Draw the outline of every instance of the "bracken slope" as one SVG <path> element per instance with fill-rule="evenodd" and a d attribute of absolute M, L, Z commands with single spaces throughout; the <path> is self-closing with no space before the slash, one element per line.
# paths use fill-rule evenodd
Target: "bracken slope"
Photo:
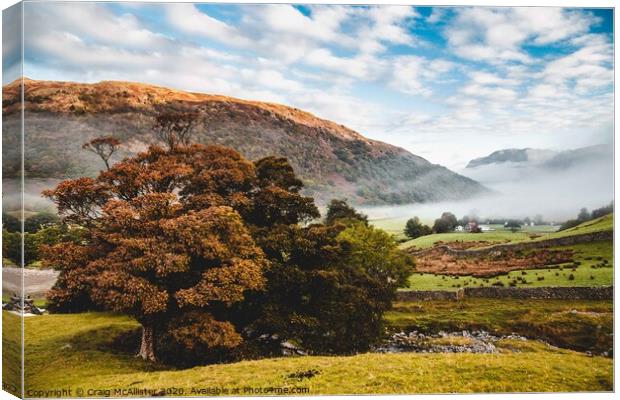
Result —
<path fill-rule="evenodd" d="M 286 156 L 306 184 L 306 193 L 315 196 L 321 204 L 333 197 L 346 198 L 357 204 L 396 204 L 463 199 L 485 193 L 487 189 L 475 181 L 432 163 L 401 148 L 369 139 L 346 127 L 292 107 L 215 95 L 184 92 L 138 83 L 107 81 L 91 84 L 24 79 L 25 145 L 26 178 L 63 178 L 96 174 L 101 165 L 93 155 L 81 149 L 83 143 L 99 135 L 114 135 L 124 142 L 117 159 L 134 154 L 156 141 L 153 132 L 154 117 L 161 112 L 180 109 L 191 109 L 200 113 L 194 138 L 199 143 L 224 145 L 234 148 L 251 160 L 271 155 Z M 18 177 L 20 158 L 16 150 L 19 146 L 21 91 L 20 80 L 3 87 L 3 119 L 5 133 L 3 137 L 4 177 Z"/>

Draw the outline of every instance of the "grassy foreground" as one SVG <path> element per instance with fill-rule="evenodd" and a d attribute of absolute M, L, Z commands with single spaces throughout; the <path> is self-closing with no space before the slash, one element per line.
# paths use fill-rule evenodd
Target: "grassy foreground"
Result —
<path fill-rule="evenodd" d="M 2 375 L 3 389 L 17 396 L 21 396 L 21 317 L 3 310 L 2 323 Z"/>
<path fill-rule="evenodd" d="M 141 361 L 129 353 L 121 353 L 112 349 L 111 344 L 119 334 L 134 329 L 138 325 L 129 318 L 105 313 L 86 313 L 74 315 L 48 315 L 26 319 L 26 396 L 31 397 L 45 397 L 49 389 L 71 388 L 73 397 L 82 390 L 85 395 L 100 397 L 116 394 L 111 390 L 145 389 L 157 392 L 161 389 L 168 389 L 170 395 L 213 395 L 216 388 L 231 390 L 239 388 L 239 395 L 276 394 L 283 390 L 294 390 L 309 395 L 330 394 L 416 393 L 566 391 L 607 391 L 613 389 L 612 360 L 601 357 L 589 357 L 581 353 L 549 347 L 539 342 L 504 341 L 499 344 L 500 354 L 363 354 L 346 357 L 307 357 L 277 358 L 207 366 L 183 370 L 177 370 L 161 365 L 151 365 Z M 3 321 L 8 322 L 16 316 L 3 312 Z M 307 378 L 299 377 L 310 371 L 314 376 Z"/>

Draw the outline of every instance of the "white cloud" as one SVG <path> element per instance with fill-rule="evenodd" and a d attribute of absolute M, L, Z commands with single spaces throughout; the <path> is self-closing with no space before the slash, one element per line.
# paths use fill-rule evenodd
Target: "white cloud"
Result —
<path fill-rule="evenodd" d="M 458 168 L 472 158 L 502 147 L 537 147 L 560 146 L 576 147 L 611 136 L 613 120 L 613 45 L 605 35 L 586 33 L 595 20 L 589 14 L 561 9 L 467 8 L 448 13 L 443 9 L 434 9 L 426 24 L 442 22 L 434 29 L 445 26 L 447 44 L 425 43 L 415 35 L 420 16 L 413 7 L 372 7 L 310 6 L 308 15 L 289 5 L 237 6 L 238 18 L 222 21 L 188 4 L 149 7 L 149 12 L 157 12 L 169 22 L 164 35 L 140 17 L 139 9 L 114 13 L 103 4 L 77 3 L 50 14 L 45 11 L 52 6 L 29 2 L 31 26 L 26 41 L 29 54 L 27 72 L 32 78 L 92 81 L 115 79 L 147 82 L 176 88 L 287 104 L 346 125 L 367 136 L 400 145 L 435 162 Z M 556 50 L 540 57 L 523 46 L 548 46 Z M 98 28 L 105 25 L 107 34 Z M 391 51 L 397 44 L 398 54 Z"/>
<path fill-rule="evenodd" d="M 393 89 L 406 93 L 416 95 L 428 96 L 432 94 L 430 87 L 430 82 L 436 82 L 440 76 L 448 72 L 454 68 L 454 63 L 441 59 L 430 60 L 426 58 L 418 56 L 398 56 L 391 61 L 392 71 L 392 77 L 389 84 Z"/>
<path fill-rule="evenodd" d="M 436 24 L 442 21 L 445 17 L 447 13 L 447 9 L 446 8 L 438 7 L 434 7 L 431 12 L 431 14 L 427 17 L 426 21 L 431 24 Z"/>
<path fill-rule="evenodd" d="M 523 44 L 530 43 L 534 45 L 542 45 L 569 39 L 586 32 L 592 24 L 596 23 L 596 19 L 584 12 L 574 12 L 563 8 L 541 7 L 486 8 L 462 8 L 446 30 L 445 34 L 454 53 L 461 57 L 474 60 L 481 60 L 494 63 L 502 63 L 513 61 L 528 63 L 533 61 L 522 48 Z"/>
<path fill-rule="evenodd" d="M 548 82 L 555 84 L 565 84 L 569 82 L 574 82 L 576 89 L 581 93 L 586 94 L 592 90 L 603 87 L 610 86 L 613 81 L 613 46 L 605 36 L 601 35 L 585 35 L 575 39 L 573 43 L 581 46 L 578 50 L 568 55 L 556 59 L 548 63 L 545 67 L 542 73 L 543 78 Z"/>
<path fill-rule="evenodd" d="M 186 33 L 199 35 L 228 44 L 236 46 L 247 46 L 251 45 L 251 41 L 235 28 L 198 10 L 193 4 L 183 3 L 174 3 L 166 5 L 166 10 L 168 22 L 177 29 Z"/>
<path fill-rule="evenodd" d="M 38 3 L 26 4 L 24 17 L 31 35 L 44 35 L 51 30 L 66 30 L 77 36 L 86 36 L 102 44 L 133 49 L 154 49 L 171 44 L 171 39 L 162 34 L 154 32 L 142 26 L 136 17 L 130 14 L 115 15 L 100 3 L 82 3 L 78 5 L 71 3 Z"/>

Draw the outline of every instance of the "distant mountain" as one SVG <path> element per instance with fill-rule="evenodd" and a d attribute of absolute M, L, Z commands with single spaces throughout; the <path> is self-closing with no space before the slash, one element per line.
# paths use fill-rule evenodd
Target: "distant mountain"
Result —
<path fill-rule="evenodd" d="M 498 215 L 511 214 L 523 218 L 528 215 L 542 214 L 550 220 L 563 220 L 574 218 L 575 210 L 585 207 L 592 209 L 608 203 L 614 199 L 613 154 L 613 146 L 598 145 L 563 151 L 555 151 L 540 149 L 511 149 L 493 153 L 489 156 L 474 160 L 459 172 L 502 194 L 490 204 L 476 203 L 475 208 Z"/>
<path fill-rule="evenodd" d="M 114 135 L 124 143 L 117 159 L 135 154 L 156 141 L 152 129 L 156 114 L 170 110 L 191 109 L 200 114 L 194 138 L 198 143 L 228 145 L 253 160 L 269 155 L 286 156 L 306 184 L 306 193 L 323 203 L 333 197 L 346 198 L 356 204 L 401 204 L 463 199 L 486 193 L 487 189 L 475 181 L 432 163 L 401 148 L 367 138 L 352 130 L 295 108 L 265 102 L 249 101 L 223 96 L 183 92 L 139 83 L 109 81 L 92 84 L 65 82 L 37 81 L 25 79 L 25 170 L 27 178 L 61 179 L 86 175 L 95 175 L 102 165 L 94 155 L 81 149 L 82 143 L 101 135 Z M 21 160 L 18 153 L 20 133 L 20 84 L 16 82 L 3 87 L 3 173 L 6 178 L 18 177 Z"/>
<path fill-rule="evenodd" d="M 565 169 L 570 168 L 584 164 L 606 160 L 613 159 L 613 150 L 612 146 L 602 145 L 595 145 L 561 152 L 556 155 L 545 162 L 544 165 L 549 168 L 558 169 Z"/>
<path fill-rule="evenodd" d="M 467 165 L 466 168 L 474 168 L 479 166 L 484 165 L 495 163 L 501 163 L 509 161 L 514 162 L 523 162 L 528 160 L 527 152 L 531 149 L 505 149 L 496 151 L 487 156 L 471 160 Z"/>
<path fill-rule="evenodd" d="M 609 158 L 612 154 L 610 146 L 602 145 L 595 145 L 576 149 L 557 152 L 552 150 L 524 148 L 525 149 L 505 149 L 496 151 L 487 156 L 471 160 L 467 165 L 466 168 L 470 169 L 493 164 L 514 163 L 514 167 L 535 166 L 557 169 L 567 169 L 584 163 L 597 162 L 603 159 Z"/>
<path fill-rule="evenodd" d="M 549 150 L 534 149 L 528 148 L 522 149 L 505 149 L 496 151 L 487 156 L 471 160 L 467 165 L 466 168 L 474 168 L 479 166 L 497 163 L 512 162 L 520 163 L 523 162 L 539 162 L 553 158 L 553 157 L 559 153 Z"/>

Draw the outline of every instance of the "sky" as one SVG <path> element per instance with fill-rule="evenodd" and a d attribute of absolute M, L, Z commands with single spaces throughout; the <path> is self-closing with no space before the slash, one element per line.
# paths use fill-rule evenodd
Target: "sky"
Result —
<path fill-rule="evenodd" d="M 33 3 L 25 3 L 24 75 L 32 79 L 95 82 L 103 80 L 139 81 L 190 91 L 212 93 L 290 105 L 347 126 L 368 137 L 399 146 L 437 163 L 459 171 L 470 160 L 503 148 L 543 148 L 560 150 L 613 142 L 613 10 L 540 7 L 501 8 L 465 7 L 248 5 L 113 3 Z M 5 45 L 3 83 L 10 81 L 14 49 Z"/>

